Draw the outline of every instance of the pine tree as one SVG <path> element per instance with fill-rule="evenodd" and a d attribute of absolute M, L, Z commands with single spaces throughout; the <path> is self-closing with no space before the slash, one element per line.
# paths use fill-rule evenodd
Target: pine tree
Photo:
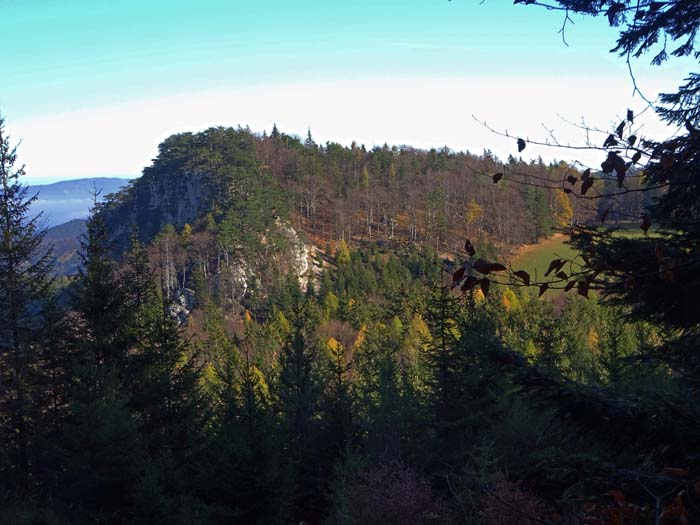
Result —
<path fill-rule="evenodd" d="M 632 313 L 643 319 L 657 321 L 682 334 L 672 351 L 665 352 L 667 363 L 684 376 L 692 379 L 696 387 L 700 384 L 700 360 L 696 351 L 700 335 L 700 311 L 697 307 L 697 298 L 700 291 L 700 258 L 696 247 L 700 244 L 700 179 L 696 176 L 700 165 L 700 74 L 689 72 L 683 84 L 674 93 L 662 93 L 656 111 L 663 120 L 679 128 L 667 140 L 659 141 L 631 134 L 635 116 L 631 109 L 606 142 L 596 180 L 615 177 L 622 190 L 629 183 L 630 168 L 635 164 L 643 168 L 643 183 L 639 190 L 654 196 L 639 222 L 645 234 L 652 224 L 660 228 L 658 237 L 645 236 L 631 239 L 594 226 L 576 226 L 572 244 L 584 254 L 586 277 L 577 277 L 585 288 L 598 288 L 613 302 L 632 308 Z M 564 10 L 567 15 L 574 13 L 586 16 L 605 16 L 618 33 L 616 45 L 611 51 L 628 60 L 650 54 L 654 65 L 674 61 L 695 60 L 695 66 L 700 56 L 696 35 L 700 14 L 697 0 L 681 0 L 670 2 L 619 0 L 584 1 L 580 0 L 553 0 L 545 7 Z M 630 144 L 629 152 L 619 152 L 621 144 Z M 540 4 L 526 0 L 515 0 L 523 4 Z"/>
<path fill-rule="evenodd" d="M 45 344 L 47 313 L 52 304 L 51 283 L 52 260 L 50 254 L 41 245 L 45 232 L 41 227 L 40 216 L 30 217 L 30 208 L 36 197 L 27 196 L 27 189 L 20 181 L 25 169 L 16 166 L 17 153 L 4 129 L 4 120 L 0 117 L 0 437 L 4 451 L 0 456 L 0 487 L 7 483 L 5 489 L 18 491 L 28 488 L 32 467 L 31 450 L 38 419 L 46 407 L 36 405 L 38 381 L 37 375 L 41 375 L 41 348 Z"/>

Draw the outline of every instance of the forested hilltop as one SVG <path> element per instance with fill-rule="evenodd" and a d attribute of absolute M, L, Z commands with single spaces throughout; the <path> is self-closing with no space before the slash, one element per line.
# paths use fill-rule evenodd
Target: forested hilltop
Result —
<path fill-rule="evenodd" d="M 279 132 L 275 126 L 270 134 L 255 134 L 246 128 L 212 128 L 199 133 L 183 133 L 172 136 L 159 145 L 159 155 L 127 189 L 115 195 L 102 210 L 118 247 L 125 250 L 134 225 L 141 241 L 149 241 L 168 224 L 179 229 L 211 212 L 216 220 L 225 213 L 223 200 L 234 197 L 248 209 L 237 214 L 260 210 L 260 217 L 247 219 L 254 228 L 265 228 L 264 221 L 274 216 L 290 220 L 293 226 L 321 248 L 342 239 L 351 244 L 364 244 L 378 241 L 397 244 L 408 242 L 453 255 L 460 250 L 466 236 L 485 240 L 502 248 L 538 241 L 556 229 L 565 229 L 575 223 L 595 222 L 610 205 L 610 198 L 584 203 L 571 197 L 567 178 L 580 176 L 579 170 L 561 161 L 546 165 L 540 160 L 529 164 L 512 156 L 503 162 L 487 151 L 480 155 L 442 149 L 420 150 L 405 146 L 366 148 L 353 143 L 349 148 L 336 143 L 316 144 L 309 132 L 305 140 Z M 616 221 L 640 213 L 650 195 L 632 192 L 618 198 L 609 220 Z M 526 184 L 504 180 L 494 185 L 494 174 L 517 174 Z M 549 191 L 547 185 L 559 186 L 561 191 Z M 597 190 L 602 194 L 614 180 Z"/>
<path fill-rule="evenodd" d="M 507 258 L 517 245 L 538 242 L 555 231 L 568 232 L 573 225 L 615 220 L 625 219 L 640 211 L 652 196 L 638 191 L 588 202 L 573 198 L 570 181 L 582 176 L 577 169 L 561 161 L 546 165 L 540 160 L 528 164 L 511 156 L 505 163 L 486 151 L 481 155 L 440 150 L 419 150 L 408 147 L 376 147 L 369 151 L 363 146 L 317 145 L 309 132 L 305 140 L 279 132 L 275 126 L 270 134 L 256 134 L 246 128 L 219 128 L 196 133 L 182 133 L 169 137 L 159 147 L 159 154 L 141 176 L 97 206 L 96 213 L 105 223 L 114 257 L 121 260 L 135 239 L 150 248 L 150 254 L 168 298 L 178 297 L 181 311 L 203 297 L 217 296 L 217 302 L 229 315 L 241 314 L 245 308 L 253 310 L 266 299 L 273 282 L 289 271 L 297 274 L 303 287 L 309 284 L 316 287 L 323 268 L 331 261 L 340 243 L 351 248 L 378 247 L 396 251 L 407 248 L 458 263 L 466 237 L 476 240 L 482 256 Z M 611 177 L 595 192 L 602 193 L 615 183 Z M 500 180 L 506 174 L 515 180 Z"/>

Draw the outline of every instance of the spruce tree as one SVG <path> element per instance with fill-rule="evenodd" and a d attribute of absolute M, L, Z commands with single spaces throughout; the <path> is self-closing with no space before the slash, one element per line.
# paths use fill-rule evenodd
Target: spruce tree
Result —
<path fill-rule="evenodd" d="M 389 327 L 382 323 L 375 323 L 367 327 L 362 344 L 356 355 L 360 404 L 362 410 L 359 416 L 362 434 L 366 435 L 367 453 L 371 460 L 380 463 L 389 463 L 395 461 L 402 461 L 406 459 L 404 443 L 407 435 L 406 409 L 410 401 L 403 398 L 400 381 L 400 371 L 398 361 L 399 341 L 393 339 Z"/>
<path fill-rule="evenodd" d="M 293 498 L 293 515 L 301 519 L 318 519 L 317 513 L 320 502 L 319 473 L 317 469 L 319 448 L 313 441 L 318 432 L 318 424 L 314 417 L 317 411 L 320 397 L 318 375 L 316 366 L 318 347 L 314 331 L 320 317 L 320 313 L 314 299 L 303 294 L 293 276 L 290 276 L 287 286 L 287 304 L 283 311 L 290 323 L 290 328 L 283 343 L 280 358 L 280 369 L 277 391 L 280 412 L 283 416 L 286 435 L 287 454 L 294 472 L 295 492 Z"/>
<path fill-rule="evenodd" d="M 5 133 L 4 120 L 0 116 L 0 438 L 4 451 L 0 455 L 0 489 L 19 491 L 29 488 L 32 463 L 31 452 L 38 422 L 44 411 L 38 398 L 40 394 L 38 376 L 42 375 L 41 364 L 42 349 L 46 343 L 46 317 L 53 301 L 51 290 L 52 281 L 51 276 L 52 264 L 51 255 L 41 244 L 45 233 L 39 216 L 31 217 L 31 206 L 37 196 L 29 196 L 27 188 L 21 184 L 20 179 L 24 174 L 24 168 L 17 165 L 17 150 Z"/>
<path fill-rule="evenodd" d="M 143 247 L 134 237 L 132 250 L 127 258 L 128 268 L 120 277 L 124 284 L 125 300 L 128 314 L 127 325 L 134 333 L 130 338 L 133 342 L 126 377 L 130 394 L 130 405 L 138 414 L 151 451 L 161 453 L 178 444 L 184 446 L 189 440 L 182 439 L 195 430 L 199 418 L 196 413 L 200 395 L 198 385 L 199 371 L 194 362 L 192 352 L 180 331 L 175 320 L 168 312 L 168 304 L 164 290 L 158 293 L 155 277 L 149 266 L 147 255 Z M 180 439 L 175 438 L 176 433 Z"/>
<path fill-rule="evenodd" d="M 115 272 L 115 265 L 110 256 L 109 236 L 101 215 L 93 208 L 82 250 L 82 270 L 73 292 L 74 326 L 78 339 L 73 366 L 74 376 L 69 397 L 70 413 L 64 428 L 63 443 L 65 462 L 65 480 L 62 486 L 62 496 L 74 506 L 79 520 L 90 521 L 123 518 L 132 508 L 133 487 L 143 475 L 145 453 L 137 422 L 129 409 L 128 363 L 134 340 L 126 304 L 126 294 Z"/>
<path fill-rule="evenodd" d="M 483 304 L 477 303 L 472 295 L 468 296 L 466 307 L 459 308 L 456 300 L 446 288 L 437 288 L 428 300 L 427 323 L 431 329 L 432 339 L 425 349 L 423 357 L 432 416 L 432 427 L 437 444 L 432 454 L 433 467 L 440 471 L 448 465 L 457 465 L 465 460 L 465 453 L 475 444 L 493 419 L 495 401 L 503 392 L 501 381 L 490 363 L 488 355 L 498 344 L 495 335 L 495 328 Z"/>

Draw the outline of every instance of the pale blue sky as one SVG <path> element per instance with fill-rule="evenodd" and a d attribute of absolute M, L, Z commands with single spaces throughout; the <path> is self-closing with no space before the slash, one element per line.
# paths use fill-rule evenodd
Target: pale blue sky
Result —
<path fill-rule="evenodd" d="M 607 83 L 631 95 L 624 62 L 606 51 L 613 46 L 615 33 L 607 27 L 606 20 L 577 18 L 567 31 L 568 48 L 557 34 L 563 15 L 532 7 L 515 6 L 505 0 L 356 0 L 352 1 L 126 0 L 0 0 L 0 48 L 2 55 L 0 109 L 12 134 L 20 136 L 30 173 L 43 180 L 74 176 L 138 174 L 159 140 L 172 131 L 218 123 L 269 127 L 271 120 L 285 124 L 290 131 L 321 130 L 321 140 L 358 138 L 371 143 L 402 140 L 423 147 L 445 145 L 470 150 L 474 137 L 457 136 L 456 123 L 444 122 L 454 135 L 427 131 L 440 125 L 440 120 L 414 121 L 415 129 L 387 127 L 386 120 L 397 121 L 400 110 L 382 116 L 382 101 L 371 94 L 373 85 L 389 105 L 394 98 L 391 89 L 407 93 L 405 112 L 428 107 L 442 85 L 469 86 L 472 78 L 483 90 L 461 100 L 458 91 L 451 92 L 453 106 L 471 105 L 470 111 L 490 120 L 500 118 L 504 99 L 490 96 L 491 87 L 507 83 L 517 98 L 520 79 L 531 88 L 528 102 L 551 110 L 553 83 L 586 93 L 580 82 Z M 137 137 L 143 144 L 127 142 L 112 158 L 105 147 L 97 157 L 88 153 L 61 156 L 59 145 L 83 143 L 100 127 L 100 140 L 108 142 L 110 126 L 124 136 L 127 116 L 131 126 L 153 134 Z M 312 91 L 322 86 L 348 109 L 377 105 L 379 116 L 366 115 L 366 127 L 347 125 L 348 113 L 329 114 L 329 108 L 315 112 L 312 99 L 304 101 L 304 91 Z M 648 75 L 652 97 L 660 84 L 677 81 L 685 71 L 676 65 L 649 73 L 644 61 L 637 66 L 643 88 Z M 289 95 L 307 105 L 304 112 L 295 112 L 279 102 Z M 203 97 L 215 100 L 221 109 L 201 106 Z M 144 106 L 161 106 L 160 112 L 143 112 Z M 541 81 L 542 100 L 537 100 L 537 80 Z M 181 108 L 187 118 L 173 119 Z M 580 100 L 583 108 L 596 102 Z M 264 101 L 257 95 L 263 91 L 269 95 Z"/>

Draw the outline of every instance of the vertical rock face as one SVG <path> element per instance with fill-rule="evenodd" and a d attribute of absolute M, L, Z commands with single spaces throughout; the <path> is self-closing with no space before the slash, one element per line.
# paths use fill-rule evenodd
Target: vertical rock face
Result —
<path fill-rule="evenodd" d="M 277 227 L 284 233 L 288 244 L 291 258 L 290 259 L 292 270 L 301 278 L 308 272 L 310 265 L 309 261 L 311 250 L 311 245 L 308 245 L 303 242 L 294 228 L 278 219 L 276 222 Z"/>
<path fill-rule="evenodd" d="M 292 227 L 277 220 L 276 226 L 286 239 L 286 249 L 274 255 L 280 261 L 280 266 L 298 276 L 300 288 L 305 289 L 308 285 L 309 280 L 319 273 L 314 263 L 315 246 L 305 244 Z M 262 278 L 248 261 L 242 259 L 231 263 L 215 276 L 227 304 L 239 305 L 244 299 L 250 289 L 255 283 L 259 284 Z M 195 292 L 188 288 L 179 287 L 173 291 L 168 311 L 171 316 L 176 319 L 179 325 L 186 325 L 189 316 L 196 303 Z"/>
<path fill-rule="evenodd" d="M 291 268 L 298 277 L 300 287 L 305 290 L 311 280 L 317 288 L 319 284 L 318 279 L 322 273 L 324 264 L 317 256 L 319 250 L 317 246 L 308 243 L 304 243 L 293 227 L 284 224 L 283 228 L 289 240 L 289 247 Z"/>
<path fill-rule="evenodd" d="M 204 173 L 190 172 L 192 173 L 154 174 L 145 173 L 142 177 L 134 181 L 129 187 L 103 206 L 101 212 L 111 233 L 115 251 L 121 253 L 127 249 L 132 231 L 136 231 L 141 242 L 148 243 L 169 223 L 179 229 L 186 223 L 191 223 L 198 217 L 210 211 L 213 207 L 212 192 L 209 179 Z"/>
<path fill-rule="evenodd" d="M 178 289 L 168 307 L 168 314 L 175 319 L 178 325 L 186 325 L 190 312 L 194 308 L 195 298 L 195 294 L 193 290 L 186 288 Z"/>
<path fill-rule="evenodd" d="M 296 272 L 299 277 L 299 282 L 302 289 L 306 288 L 308 284 L 310 274 L 309 272 L 310 266 L 309 262 L 311 251 L 306 244 L 299 244 L 295 252 L 295 264 Z"/>
<path fill-rule="evenodd" d="M 232 302 L 241 302 L 250 288 L 250 281 L 258 278 L 250 269 L 246 261 L 239 261 L 232 265 L 226 273 L 225 282 L 226 280 L 227 295 L 230 295 Z"/>

